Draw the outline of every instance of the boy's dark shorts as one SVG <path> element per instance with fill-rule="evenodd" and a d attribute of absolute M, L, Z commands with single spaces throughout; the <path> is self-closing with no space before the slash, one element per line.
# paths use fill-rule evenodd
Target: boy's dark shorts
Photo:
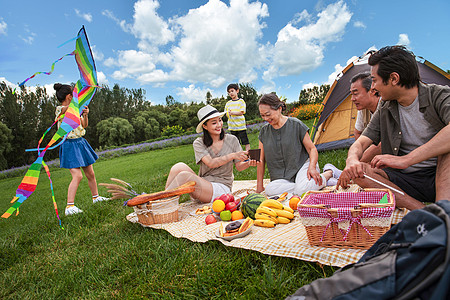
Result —
<path fill-rule="evenodd" d="M 246 129 L 237 131 L 229 130 L 229 134 L 230 133 L 237 137 L 241 144 L 242 145 L 248 145 L 249 143 L 248 137 L 247 134 Z"/>
<path fill-rule="evenodd" d="M 394 183 L 410 196 L 422 202 L 435 202 L 436 195 L 435 182 L 436 171 L 436 167 L 432 167 L 430 168 L 424 168 L 418 171 L 413 172 L 409 173 L 403 173 L 397 170 L 388 168 L 384 170 L 388 176 L 390 181 Z"/>

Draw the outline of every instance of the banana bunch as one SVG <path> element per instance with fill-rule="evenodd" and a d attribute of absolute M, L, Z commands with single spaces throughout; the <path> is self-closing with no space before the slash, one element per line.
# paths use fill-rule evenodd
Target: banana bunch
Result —
<path fill-rule="evenodd" d="M 290 207 L 282 205 L 279 201 L 271 199 L 267 200 L 263 201 L 257 209 L 255 215 L 255 219 L 254 225 L 262 227 L 270 227 L 268 228 L 274 227 L 278 224 L 289 224 L 294 217 L 293 211 Z"/>

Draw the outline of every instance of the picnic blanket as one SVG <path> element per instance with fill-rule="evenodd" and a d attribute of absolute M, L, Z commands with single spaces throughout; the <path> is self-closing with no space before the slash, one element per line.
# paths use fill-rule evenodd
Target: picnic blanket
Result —
<path fill-rule="evenodd" d="M 299 218 L 298 212 L 294 212 L 295 218 L 290 224 L 280 224 L 273 228 L 266 228 L 253 226 L 251 233 L 243 238 L 235 239 L 231 241 L 227 241 L 216 236 L 219 226 L 219 222 L 208 225 L 205 224 L 205 215 L 195 215 L 195 210 L 206 205 L 193 200 L 180 204 L 179 213 L 179 221 L 165 224 L 143 225 L 142 226 L 165 230 L 175 237 L 180 238 L 186 238 L 194 242 L 206 242 L 210 240 L 217 240 L 228 246 L 257 251 L 265 254 L 285 257 L 289 257 L 307 261 L 316 262 L 327 265 L 342 267 L 350 263 L 356 262 L 367 251 L 359 249 L 331 248 L 312 246 L 309 244 L 305 228 L 302 224 Z M 245 193 L 249 190 L 256 189 L 256 180 L 251 180 L 247 181 L 235 181 L 233 185 L 233 193 L 238 196 L 240 192 Z M 396 209 L 394 213 L 393 224 L 400 222 L 403 217 L 408 211 L 406 210 Z M 131 213 L 126 218 L 131 222 L 139 222 L 135 213 Z M 355 191 L 361 187 L 353 185 L 344 191 Z M 283 204 L 288 205 L 287 200 Z"/>

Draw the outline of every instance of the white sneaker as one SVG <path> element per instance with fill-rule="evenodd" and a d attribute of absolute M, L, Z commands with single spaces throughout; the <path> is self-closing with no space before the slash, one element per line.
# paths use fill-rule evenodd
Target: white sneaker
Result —
<path fill-rule="evenodd" d="M 71 206 L 66 206 L 65 211 L 65 215 L 68 216 L 80 213 L 84 212 L 83 211 L 74 205 L 69 205 Z"/>
<path fill-rule="evenodd" d="M 111 199 L 109 198 L 103 197 L 101 196 L 96 197 L 98 198 L 93 199 L 93 203 L 101 202 L 102 201 L 107 201 Z"/>
<path fill-rule="evenodd" d="M 326 170 L 331 170 L 333 174 L 333 178 L 339 179 L 340 174 L 341 176 L 342 171 L 338 169 L 333 165 L 329 163 L 326 163 L 323 168 L 323 172 L 328 171 Z"/>

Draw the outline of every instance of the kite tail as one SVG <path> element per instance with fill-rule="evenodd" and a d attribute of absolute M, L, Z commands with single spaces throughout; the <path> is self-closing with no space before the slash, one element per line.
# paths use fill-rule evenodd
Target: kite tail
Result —
<path fill-rule="evenodd" d="M 47 72 L 37 72 L 35 73 L 30 77 L 26 79 L 22 82 L 19 85 L 19 87 L 23 86 L 27 81 L 35 77 L 36 75 L 40 74 L 44 74 L 49 75 L 54 71 L 54 67 L 56 63 L 63 59 L 65 57 L 70 55 L 74 55 L 74 53 L 75 51 L 72 52 L 63 56 L 52 63 L 51 67 L 51 71 Z M 14 88 L 13 92 L 12 92 L 14 95 L 17 88 Z"/>
<path fill-rule="evenodd" d="M 51 175 L 48 167 L 43 160 L 42 163 L 47 174 L 48 178 L 50 182 L 50 186 L 52 195 L 52 199 L 56 215 L 59 222 L 59 224 L 60 228 L 64 230 L 64 228 L 62 225 L 61 220 L 59 216 L 57 205 L 54 194 L 53 183 L 52 185 Z"/>
<path fill-rule="evenodd" d="M 18 209 L 23 202 L 35 191 L 39 178 L 40 171 L 42 166 L 42 161 L 43 159 L 40 155 L 36 160 L 30 167 L 16 191 L 16 195 L 11 202 L 13 205 L 0 217 L 4 218 L 8 218 L 13 212 L 17 210 L 18 215 Z"/>
<path fill-rule="evenodd" d="M 38 151 L 38 155 L 41 153 L 39 152 L 45 150 L 45 148 L 39 148 L 39 146 L 43 140 L 46 135 L 57 122 L 64 117 L 65 114 L 62 114 L 44 133 L 38 143 L 38 148 L 28 149 L 27 149 L 24 151 L 28 152 Z M 58 144 L 48 148 L 47 150 L 51 150 L 56 148 L 59 146 L 66 140 L 68 134 L 68 132 Z"/>

